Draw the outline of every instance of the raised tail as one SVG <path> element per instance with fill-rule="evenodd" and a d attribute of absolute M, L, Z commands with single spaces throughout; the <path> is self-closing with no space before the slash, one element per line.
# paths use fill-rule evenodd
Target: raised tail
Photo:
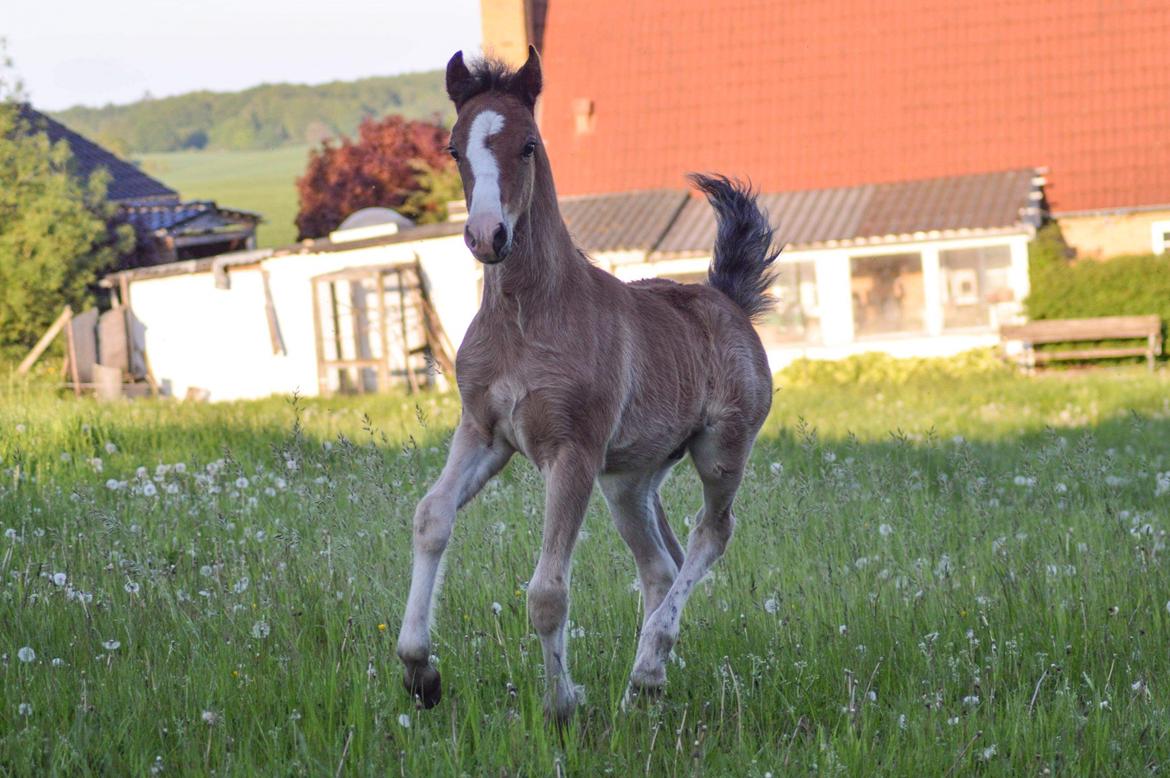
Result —
<path fill-rule="evenodd" d="M 781 251 L 773 246 L 774 232 L 765 214 L 758 205 L 756 196 L 749 186 L 722 176 L 692 174 L 688 177 L 705 194 L 716 213 L 718 227 L 708 279 L 709 285 L 726 295 L 754 321 L 773 307 L 774 301 L 768 291 L 774 279 L 773 263 Z"/>

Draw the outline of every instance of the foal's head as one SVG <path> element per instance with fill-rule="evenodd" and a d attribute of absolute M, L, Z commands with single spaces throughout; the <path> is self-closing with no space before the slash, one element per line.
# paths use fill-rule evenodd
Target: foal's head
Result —
<path fill-rule="evenodd" d="M 458 165 L 468 205 L 465 241 L 475 257 L 486 264 L 495 264 L 504 260 L 511 251 L 517 221 L 528 209 L 532 201 L 537 157 L 543 152 L 534 116 L 534 108 L 542 83 L 539 57 L 531 46 L 524 67 L 514 72 L 498 61 L 486 59 L 475 62 L 469 70 L 459 51 L 448 62 L 446 74 L 447 92 L 457 108 L 457 120 L 452 130 L 450 150 Z"/>

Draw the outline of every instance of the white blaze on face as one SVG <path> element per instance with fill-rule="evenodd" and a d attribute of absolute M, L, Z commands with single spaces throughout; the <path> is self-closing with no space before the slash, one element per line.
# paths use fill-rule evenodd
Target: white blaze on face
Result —
<path fill-rule="evenodd" d="M 503 212 L 499 182 L 499 169 L 496 159 L 487 146 L 487 139 L 501 132 L 504 127 L 504 117 L 495 111 L 485 109 L 475 117 L 470 128 L 466 153 L 474 178 L 469 218 L 482 214 L 494 217 L 499 221 L 503 221 Z"/>

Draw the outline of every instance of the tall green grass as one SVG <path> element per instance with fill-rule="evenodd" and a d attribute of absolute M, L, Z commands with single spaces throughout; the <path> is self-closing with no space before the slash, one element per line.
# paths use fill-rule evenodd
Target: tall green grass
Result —
<path fill-rule="evenodd" d="M 410 514 L 440 469 L 458 408 L 454 397 L 379 397 L 200 405 L 148 402 L 107 405 L 58 398 L 34 387 L 10 384 L 0 402 L 0 771 L 12 774 L 355 774 L 436 775 L 1139 774 L 1170 767 L 1170 586 L 1165 547 L 1170 508 L 1170 380 L 1125 370 L 1032 379 L 1002 373 L 877 386 L 834 383 L 794 386 L 783 379 L 737 502 L 737 537 L 688 607 L 664 699 L 648 707 L 622 712 L 620 702 L 641 616 L 632 560 L 595 498 L 578 547 L 573 584 L 571 663 L 589 698 L 571 727 L 559 734 L 542 720 L 540 646 L 527 621 L 523 591 L 538 554 L 543 493 L 539 473 L 518 458 L 460 514 L 433 634 L 446 696 L 434 710 L 417 711 L 401 690 L 393 644 L 409 578 Z M 699 483 L 685 461 L 665 487 L 663 501 L 680 535 L 699 504 Z"/>

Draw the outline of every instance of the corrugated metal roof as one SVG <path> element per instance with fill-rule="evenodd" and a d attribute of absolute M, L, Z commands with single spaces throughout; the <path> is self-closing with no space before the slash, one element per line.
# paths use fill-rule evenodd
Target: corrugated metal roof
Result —
<path fill-rule="evenodd" d="M 1038 172 L 1032 168 L 1012 171 L 853 187 L 763 194 L 758 197 L 776 231 L 777 244 L 795 247 L 815 246 L 833 241 L 865 241 L 920 232 L 1004 229 L 1035 222 L 1025 210 L 1039 203 L 1032 193 L 1039 195 Z M 678 254 L 710 251 L 716 235 L 715 215 L 706 200 L 691 198 L 657 246 L 655 254 Z"/>
<path fill-rule="evenodd" d="M 561 214 L 576 244 L 585 251 L 652 250 L 659 242 L 688 198 L 688 194 L 681 190 L 653 190 L 593 196 L 566 197 L 559 200 Z"/>
<path fill-rule="evenodd" d="M 44 132 L 51 142 L 65 141 L 71 151 L 76 171 L 80 177 L 87 180 L 97 168 L 105 168 L 110 175 L 107 190 L 108 199 L 114 201 L 127 201 L 149 199 L 177 199 L 177 192 L 142 171 L 132 164 L 120 159 L 102 147 L 26 104 L 22 104 L 19 109 L 21 117 L 33 133 Z"/>

